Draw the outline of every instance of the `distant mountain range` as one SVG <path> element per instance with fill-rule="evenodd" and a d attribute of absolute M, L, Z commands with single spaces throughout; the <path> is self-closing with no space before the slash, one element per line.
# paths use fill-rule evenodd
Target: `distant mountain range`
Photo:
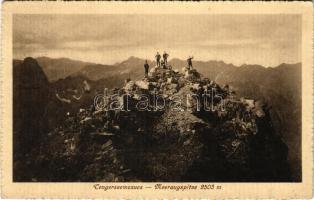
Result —
<path fill-rule="evenodd" d="M 47 77 L 50 82 L 55 81 L 61 78 L 64 78 L 80 70 L 91 63 L 81 61 L 73 60 L 66 58 L 50 59 L 52 58 L 46 57 L 39 57 L 35 59 L 37 60 L 39 65 L 41 66 Z"/>
<path fill-rule="evenodd" d="M 66 112 L 70 112 L 91 104 L 94 96 L 105 88 L 121 87 L 125 79 L 129 78 L 133 79 L 141 79 L 144 75 L 144 69 L 143 65 L 145 60 L 135 57 L 131 57 L 124 61 L 113 65 L 104 65 L 73 60 L 65 58 L 56 59 L 45 57 L 40 57 L 35 59 L 29 58 L 23 61 L 19 60 L 13 60 L 14 80 L 14 117 L 16 122 L 23 123 L 18 113 L 24 113 L 27 119 L 27 112 L 31 117 L 34 107 L 38 108 L 47 115 L 48 124 L 54 124 L 51 116 L 62 115 Z M 194 61 L 193 65 L 200 73 L 222 85 L 227 84 L 240 96 L 247 98 L 258 99 L 267 102 L 273 109 L 271 110 L 272 120 L 277 133 L 281 134 L 283 138 L 289 147 L 289 159 L 294 180 L 300 180 L 301 176 L 301 95 L 301 63 L 293 64 L 282 64 L 273 68 L 268 68 L 258 65 L 248 65 L 236 66 L 232 64 L 227 64 L 221 61 Z M 185 60 L 175 59 L 168 61 L 172 68 L 180 70 L 187 65 Z M 67 100 L 71 100 L 71 104 L 62 102 L 56 98 L 56 94 Z M 15 130 L 27 129 L 27 124 L 20 125 L 17 123 Z M 84 91 L 84 80 L 91 86 L 91 91 Z M 50 127 L 44 123 L 37 123 L 42 131 Z M 40 114 L 31 123 L 35 126 L 37 121 L 42 120 Z M 150 67 L 155 67 L 155 61 L 148 61 Z M 40 89 L 36 91 L 27 89 L 28 86 L 32 88 L 36 87 Z M 34 130 L 29 130 L 30 133 Z"/>
<path fill-rule="evenodd" d="M 117 63 L 113 65 L 107 65 L 99 64 L 68 59 L 69 58 L 58 58 L 40 57 L 36 58 L 39 64 L 42 68 L 50 82 L 53 82 L 65 77 L 70 76 L 84 75 L 91 80 L 97 80 L 110 77 L 120 76 L 132 78 L 140 78 L 143 74 L 143 65 L 146 60 L 131 56 L 127 60 Z M 197 68 L 198 71 L 212 79 L 214 79 L 217 75 L 223 71 L 237 67 L 231 64 L 227 64 L 222 61 L 194 61 L 193 63 Z M 175 58 L 169 61 L 169 64 L 174 68 L 180 69 L 184 66 L 186 66 L 186 61 Z M 148 60 L 150 67 L 154 67 L 157 62 Z"/>

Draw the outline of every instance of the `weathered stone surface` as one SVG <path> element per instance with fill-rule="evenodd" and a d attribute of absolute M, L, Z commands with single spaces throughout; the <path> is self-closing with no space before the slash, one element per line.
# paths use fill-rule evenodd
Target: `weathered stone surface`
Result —
<path fill-rule="evenodd" d="M 108 182 L 121 181 L 241 181 L 257 181 L 288 180 L 287 172 L 289 168 L 286 161 L 287 153 L 287 147 L 275 134 L 263 106 L 229 96 L 229 88 L 221 87 L 215 83 L 205 79 L 195 70 L 189 70 L 185 67 L 183 74 L 170 69 L 152 68 L 149 77 L 138 81 L 127 81 L 122 90 L 131 95 L 130 103 L 130 111 L 95 111 L 86 107 L 85 112 L 79 112 L 68 118 L 63 125 L 49 134 L 46 143 L 42 144 L 43 152 L 33 160 L 38 166 L 45 165 L 50 173 L 35 173 L 33 178 L 37 180 L 80 181 L 104 181 Z M 165 106 L 163 110 L 154 110 L 153 106 L 149 104 L 150 111 L 137 111 L 135 105 L 140 101 L 143 94 L 152 97 L 156 92 L 165 98 L 167 105 L 175 102 L 174 95 L 181 99 L 180 109 L 174 110 L 169 106 Z M 209 110 L 205 110 L 202 95 L 204 91 L 214 89 L 220 98 L 206 99 L 213 102 Z M 224 110 L 218 109 L 222 100 L 224 100 Z"/>

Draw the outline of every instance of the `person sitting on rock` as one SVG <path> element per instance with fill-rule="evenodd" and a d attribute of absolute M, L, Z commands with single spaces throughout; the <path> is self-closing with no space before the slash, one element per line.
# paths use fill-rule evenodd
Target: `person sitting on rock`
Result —
<path fill-rule="evenodd" d="M 155 56 L 157 64 L 157 67 L 160 67 L 160 63 L 161 55 L 160 56 L 159 52 L 157 52 L 156 56 Z"/>
<path fill-rule="evenodd" d="M 193 69 L 192 62 L 193 57 L 190 56 L 187 60 L 188 66 L 189 71 L 190 70 Z"/>
<path fill-rule="evenodd" d="M 166 64 L 167 66 L 167 59 L 169 55 L 170 54 L 167 54 L 164 50 L 163 57 L 165 66 Z"/>
<path fill-rule="evenodd" d="M 148 75 L 149 66 L 147 60 L 145 60 L 144 68 L 145 70 L 145 77 L 149 76 Z"/>

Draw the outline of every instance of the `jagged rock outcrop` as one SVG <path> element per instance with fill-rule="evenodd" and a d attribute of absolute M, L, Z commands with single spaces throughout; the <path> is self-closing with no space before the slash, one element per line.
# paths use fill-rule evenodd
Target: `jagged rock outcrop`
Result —
<path fill-rule="evenodd" d="M 274 132 L 267 108 L 262 106 L 255 106 L 254 101 L 237 98 L 228 86 L 223 87 L 205 78 L 195 70 L 183 69 L 183 73 L 169 67 L 164 69 L 156 67 L 151 70 L 149 76 L 140 80 L 127 80 L 123 88 L 111 90 L 110 94 L 116 94 L 118 98 L 117 104 L 127 101 L 127 108 L 112 110 L 105 110 L 113 101 L 104 101 L 102 109 L 87 107 L 68 117 L 62 125 L 48 134 L 46 141 L 41 144 L 41 154 L 33 160 L 39 166 L 45 166 L 49 173 L 43 173 L 39 171 L 31 178 L 40 181 L 161 181 L 289 181 L 289 167 L 286 160 L 288 148 Z M 209 92 L 210 96 L 203 96 Z"/>
<path fill-rule="evenodd" d="M 47 120 L 41 120 L 48 117 L 46 107 L 49 101 L 50 95 L 49 83 L 43 71 L 34 58 L 26 58 L 21 62 L 14 62 L 13 71 L 13 124 L 13 151 L 14 169 L 16 173 L 14 173 L 14 180 L 18 180 L 23 179 L 25 173 L 30 165 L 30 163 L 26 164 L 33 147 L 38 145 L 44 135 L 48 130 L 48 125 Z"/>
<path fill-rule="evenodd" d="M 38 64 L 36 60 L 32 58 L 25 58 L 23 62 L 19 63 L 15 63 L 15 65 L 13 68 L 13 88 L 14 86 L 13 101 L 14 106 L 13 109 L 13 115 L 14 125 L 13 129 L 14 135 L 14 146 L 17 152 L 27 152 L 31 146 L 35 145 L 37 139 L 39 139 L 42 134 L 47 131 L 46 127 L 47 125 L 42 121 L 38 119 L 45 117 L 46 111 L 45 107 L 49 100 L 50 92 L 49 83 L 44 73 L 41 68 Z"/>

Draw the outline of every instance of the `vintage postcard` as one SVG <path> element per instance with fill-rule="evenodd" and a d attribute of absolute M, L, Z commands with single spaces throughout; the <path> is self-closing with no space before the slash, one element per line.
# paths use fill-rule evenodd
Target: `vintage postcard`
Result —
<path fill-rule="evenodd" d="M 1 118 L 1 198 L 95 198 L 118 199 L 192 199 L 209 198 L 213 199 L 248 198 L 254 199 L 269 198 L 312 198 L 313 76 L 313 4 L 308 2 L 51 2 L 4 2 L 2 6 Z"/>

